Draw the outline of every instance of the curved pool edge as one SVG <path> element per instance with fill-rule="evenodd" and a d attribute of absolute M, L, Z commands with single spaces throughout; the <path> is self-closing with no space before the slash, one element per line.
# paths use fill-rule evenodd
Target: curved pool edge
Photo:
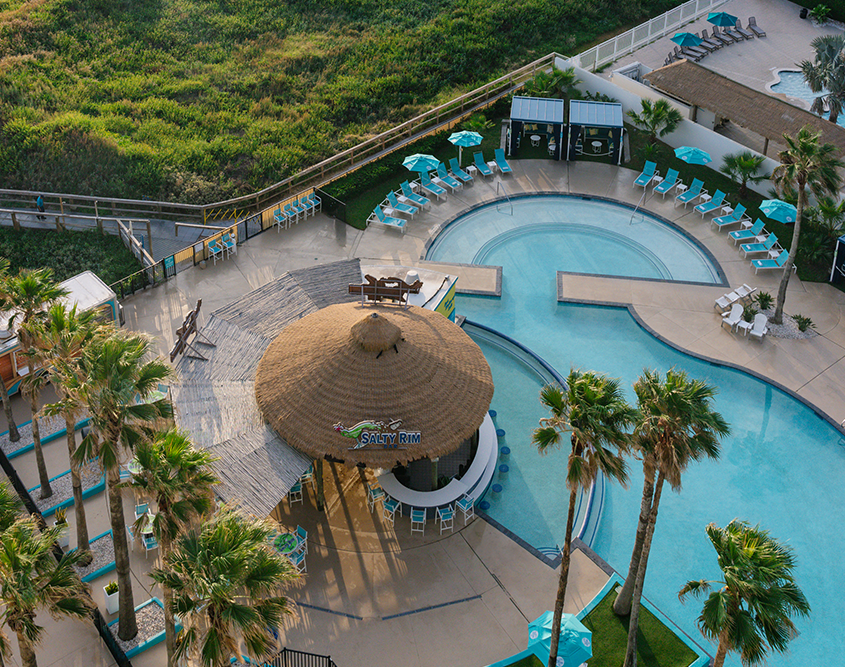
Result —
<path fill-rule="evenodd" d="M 808 112 L 811 107 L 811 103 L 804 99 L 799 97 L 795 97 L 773 90 L 773 86 L 782 83 L 781 74 L 785 72 L 790 73 L 801 73 L 801 70 L 788 67 L 777 68 L 773 73 L 774 79 L 765 85 L 765 91 L 769 94 L 783 100 L 788 101 L 792 104 L 791 100 L 795 100 L 801 103 L 801 107 Z M 799 106 L 794 104 L 792 106 Z"/>

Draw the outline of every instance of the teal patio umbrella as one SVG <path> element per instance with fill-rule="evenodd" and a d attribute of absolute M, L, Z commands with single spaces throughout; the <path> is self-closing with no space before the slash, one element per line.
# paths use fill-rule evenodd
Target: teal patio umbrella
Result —
<path fill-rule="evenodd" d="M 592 657 L 591 631 L 584 626 L 574 615 L 563 613 L 561 622 L 557 664 L 558 667 L 577 667 Z M 543 662 L 547 663 L 551 645 L 552 627 L 554 615 L 552 611 L 546 611 L 529 624 L 529 635 L 528 648 L 540 643 L 544 650 L 546 658 Z"/>
<path fill-rule="evenodd" d="M 736 27 L 737 17 L 725 12 L 711 12 L 708 16 L 707 21 L 716 26 L 723 27 Z"/>
<path fill-rule="evenodd" d="M 402 165 L 411 171 L 420 172 L 428 172 L 436 169 L 440 161 L 434 156 L 426 154 L 415 154 L 405 158 Z"/>
<path fill-rule="evenodd" d="M 709 153 L 701 149 L 694 147 L 683 146 L 675 149 L 675 153 L 676 157 L 688 164 L 704 165 L 710 163 L 712 159 Z"/>
<path fill-rule="evenodd" d="M 483 141 L 483 137 L 479 133 L 465 130 L 460 132 L 452 133 L 448 139 L 452 144 L 458 146 L 459 150 L 459 165 L 461 164 L 462 154 L 462 147 L 471 147 L 480 145 Z"/>
<path fill-rule="evenodd" d="M 700 45 L 702 41 L 701 38 L 694 34 L 689 32 L 681 32 L 675 34 L 670 40 L 682 47 L 696 47 Z"/>
<path fill-rule="evenodd" d="M 788 203 L 781 200 L 765 200 L 760 206 L 760 210 L 770 219 L 783 223 L 793 223 L 796 221 L 797 211 L 796 207 Z"/>

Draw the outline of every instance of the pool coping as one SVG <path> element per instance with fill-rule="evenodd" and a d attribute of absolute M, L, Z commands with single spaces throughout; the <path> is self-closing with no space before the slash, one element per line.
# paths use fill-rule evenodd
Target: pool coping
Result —
<path fill-rule="evenodd" d="M 783 67 L 777 69 L 772 72 L 774 78 L 769 83 L 765 84 L 765 91 L 771 95 L 784 100 L 796 107 L 802 108 L 792 102 L 794 100 L 800 102 L 803 106 L 803 110 L 810 111 L 812 104 L 800 97 L 795 97 L 773 90 L 773 86 L 782 82 L 781 73 L 785 72 L 801 74 L 801 70 L 790 67 Z"/>

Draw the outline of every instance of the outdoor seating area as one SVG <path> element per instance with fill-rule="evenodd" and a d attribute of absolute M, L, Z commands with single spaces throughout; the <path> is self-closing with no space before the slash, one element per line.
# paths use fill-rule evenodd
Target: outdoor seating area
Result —
<path fill-rule="evenodd" d="M 313 191 L 305 195 L 301 195 L 281 205 L 274 210 L 273 215 L 273 226 L 276 226 L 277 234 L 282 228 L 286 229 L 290 228 L 291 224 L 298 224 L 300 220 L 307 218 L 309 214 L 313 217 L 318 212 L 322 211 L 322 200 Z"/>
<path fill-rule="evenodd" d="M 761 38 L 767 35 L 757 24 L 755 17 L 750 16 L 744 29 L 739 18 L 725 12 L 711 12 L 708 17 L 708 21 L 713 25 L 709 34 L 706 28 L 702 30 L 700 36 L 693 32 L 683 32 L 677 33 L 670 39 L 676 44 L 663 62 L 665 66 L 682 59 L 692 60 L 698 62 L 709 54 L 726 46 L 749 40 L 755 37 Z"/>

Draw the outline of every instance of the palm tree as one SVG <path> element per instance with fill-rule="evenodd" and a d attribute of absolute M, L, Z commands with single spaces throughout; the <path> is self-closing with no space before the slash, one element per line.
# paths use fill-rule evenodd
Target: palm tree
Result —
<path fill-rule="evenodd" d="M 120 461 L 124 450 L 131 452 L 135 446 L 151 435 L 151 428 L 158 418 L 172 416 L 172 406 L 167 399 L 145 402 L 158 385 L 172 375 L 172 370 L 161 358 L 145 361 L 152 348 L 151 339 L 141 334 L 123 332 L 111 327 L 108 335 L 98 336 L 86 346 L 80 359 L 82 369 L 79 378 L 71 378 L 66 388 L 84 404 L 90 414 L 92 430 L 82 441 L 74 455 L 79 463 L 98 457 L 107 479 L 109 508 L 119 589 L 119 638 L 126 641 L 135 637 L 137 630 L 123 505 L 120 487 Z"/>
<path fill-rule="evenodd" d="M 627 111 L 627 115 L 636 126 L 646 131 L 649 135 L 649 144 L 656 144 L 657 140 L 675 131 L 682 121 L 683 117 L 680 112 L 665 99 L 662 98 L 653 102 L 648 99 L 641 99 L 641 111 L 638 113 L 632 110 Z"/>
<path fill-rule="evenodd" d="M 210 466 L 215 459 L 207 451 L 194 448 L 187 434 L 172 429 L 159 435 L 151 442 L 140 442 L 134 451 L 139 470 L 126 485 L 156 501 L 158 510 L 152 528 L 160 546 L 160 557 L 166 559 L 179 532 L 194 519 L 209 512 L 213 506 L 211 487 L 219 481 Z M 172 593 L 169 588 L 163 587 L 166 644 L 169 667 L 175 667 L 175 624 L 171 605 Z"/>
<path fill-rule="evenodd" d="M 7 421 L 8 427 L 9 438 L 11 442 L 17 442 L 21 439 L 17 428 L 12 411 L 10 398 L 6 384 L 0 373 L 0 400 L 2 400 L 4 413 Z M 6 297 L 6 282 L 8 278 L 9 261 L 4 258 L 0 258 L 0 311 L 4 312 L 8 310 L 8 303 Z"/>
<path fill-rule="evenodd" d="M 37 667 L 35 648 L 43 638 L 44 628 L 36 623 L 36 613 L 44 608 L 53 616 L 65 616 L 85 620 L 93 605 L 85 587 L 73 567 L 81 562 L 82 554 L 76 550 L 65 553 L 58 562 L 54 555 L 53 547 L 61 532 L 61 527 L 39 529 L 35 517 L 19 517 L 0 534 L 0 619 L 16 634 L 23 667 Z M 0 632 L 0 653 L 9 658 L 11 652 L 8 636 Z"/>
<path fill-rule="evenodd" d="M 43 379 L 39 378 L 38 368 L 40 361 L 33 348 L 32 327 L 35 321 L 43 315 L 44 308 L 69 293 L 54 282 L 52 269 L 21 269 L 17 275 L 8 277 L 3 283 L 4 294 L 7 306 L 12 312 L 9 322 L 10 330 L 16 322 L 18 326 L 18 340 L 25 354 L 29 357 L 30 373 L 22 387 L 29 398 L 32 415 L 32 430 L 35 453 L 41 488 L 41 498 L 46 498 L 52 495 L 49 479 L 41 445 L 37 416 L 40 391 L 43 385 Z"/>
<path fill-rule="evenodd" d="M 810 606 L 794 579 L 792 571 L 796 563 L 792 549 L 771 537 L 768 532 L 734 519 L 724 530 L 712 523 L 707 526 L 706 532 L 717 554 L 719 566 L 724 577 L 722 581 L 690 581 L 678 593 L 682 602 L 689 593 L 697 598 L 710 591 L 698 620 L 699 627 L 704 636 L 719 641 L 713 667 L 722 667 L 728 652 L 739 652 L 742 663 L 747 666 L 762 664 L 769 649 L 782 653 L 786 651 L 788 642 L 798 634 L 792 616 L 807 617 L 810 611 Z M 713 583 L 721 588 L 710 593 Z"/>
<path fill-rule="evenodd" d="M 78 551 L 87 553 L 86 560 L 90 560 L 90 548 L 86 514 L 84 506 L 80 465 L 75 456 L 76 446 L 75 426 L 84 412 L 80 397 L 67 388 L 82 382 L 80 358 L 85 347 L 92 341 L 98 330 L 94 312 L 79 313 L 76 304 L 69 308 L 64 303 L 55 303 L 47 310 L 46 317 L 36 335 L 36 345 L 39 349 L 51 381 L 59 397 L 59 402 L 46 405 L 42 408 L 42 413 L 48 416 L 61 416 L 65 421 L 66 439 L 70 461 Z"/>
<path fill-rule="evenodd" d="M 771 321 L 781 325 L 787 288 L 798 250 L 803 214 L 807 201 L 807 187 L 817 198 L 827 195 L 834 195 L 840 187 L 841 179 L 838 169 L 844 165 L 836 156 L 838 149 L 830 143 L 820 144 L 821 133 L 814 134 L 809 127 L 805 125 L 795 137 L 784 134 L 787 149 L 779 153 L 780 165 L 774 169 L 771 177 L 779 193 L 793 189 L 797 191 L 797 210 L 790 252 L 783 268 L 783 273 L 778 292 L 775 312 Z"/>
<path fill-rule="evenodd" d="M 836 124 L 845 104 L 845 36 L 831 34 L 818 37 L 811 42 L 811 46 L 815 51 L 814 61 L 803 60 L 800 66 L 806 82 L 814 93 L 826 93 L 815 98 L 811 106 L 811 111 L 823 117 L 826 110 L 829 110 L 829 120 Z"/>
<path fill-rule="evenodd" d="M 184 627 L 177 638 L 176 654 L 178 659 L 187 658 L 204 667 L 224 667 L 232 657 L 239 656 L 239 644 L 243 639 L 248 657 L 260 663 L 276 650 L 276 642 L 267 630 L 279 628 L 284 615 L 290 613 L 288 602 L 282 595 L 282 588 L 298 576 L 289 560 L 278 553 L 267 541 L 275 527 L 265 520 L 248 517 L 228 507 L 223 507 L 208 521 L 177 538 L 170 553 L 151 574 L 154 581 L 173 592 L 172 611 L 182 619 Z"/>
<path fill-rule="evenodd" d="M 740 183 L 739 196 L 745 198 L 748 194 L 748 183 L 756 183 L 766 179 L 766 175 L 760 175 L 759 172 L 765 160 L 764 156 L 754 153 L 748 149 L 735 154 L 728 154 L 724 156 L 722 165 L 720 170 L 731 179 Z"/>
<path fill-rule="evenodd" d="M 557 659 L 559 635 L 568 579 L 575 508 L 578 491 L 589 488 L 600 472 L 624 486 L 627 482 L 627 466 L 620 453 L 626 451 L 629 437 L 625 430 L 633 423 L 635 413 L 622 396 L 618 381 L 592 372 L 584 372 L 572 369 L 566 381 L 566 390 L 554 385 L 543 387 L 539 399 L 551 412 L 551 416 L 540 420 L 540 425 L 533 433 L 533 441 L 542 455 L 563 445 L 564 434 L 568 432 L 571 447 L 568 460 L 566 485 L 569 490 L 569 503 L 559 583 L 554 612 L 552 628 L 558 630 L 553 632 L 548 666 L 554 667 Z"/>
<path fill-rule="evenodd" d="M 638 415 L 634 433 L 634 444 L 643 457 L 645 480 L 638 533 L 643 535 L 639 552 L 636 542 L 628 578 L 635 574 L 633 586 L 625 667 L 636 667 L 637 637 L 640 605 L 649 555 L 655 528 L 664 482 L 668 481 L 677 493 L 681 488 L 681 478 L 690 462 L 704 458 L 717 459 L 720 452 L 719 439 L 728 435 L 731 430 L 721 415 L 712 409 L 712 400 L 717 390 L 703 381 L 691 379 L 684 372 L 670 369 L 662 381 L 659 372 L 646 369 L 634 385 L 638 403 Z M 649 478 L 653 480 L 656 472 L 657 477 L 650 502 L 647 497 Z M 643 511 L 647 505 L 648 509 L 644 533 L 642 523 Z"/>

